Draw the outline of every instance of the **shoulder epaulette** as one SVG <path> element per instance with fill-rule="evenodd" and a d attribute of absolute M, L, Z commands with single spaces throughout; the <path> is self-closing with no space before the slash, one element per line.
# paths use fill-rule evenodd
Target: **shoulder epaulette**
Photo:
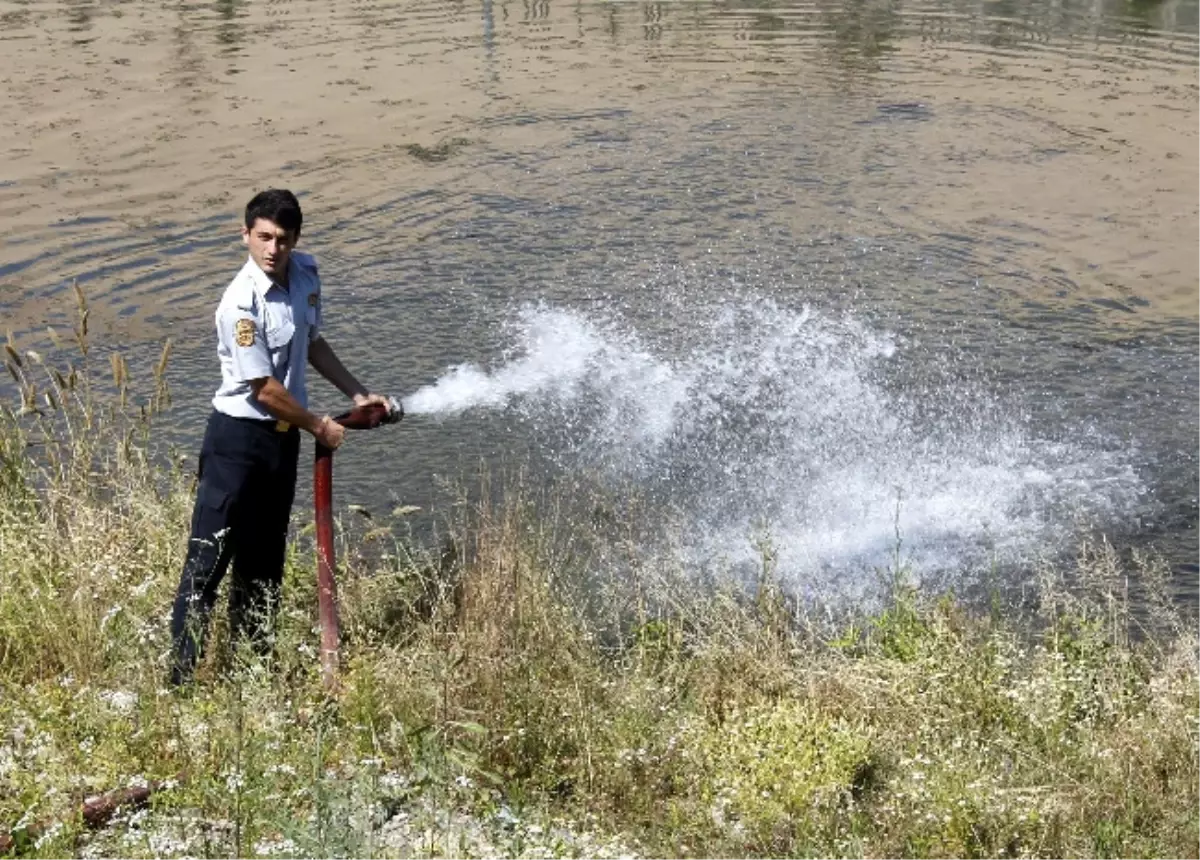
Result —
<path fill-rule="evenodd" d="M 293 258 L 297 264 L 314 272 L 318 272 L 318 267 L 317 262 L 314 256 L 300 252 L 293 252 Z"/>

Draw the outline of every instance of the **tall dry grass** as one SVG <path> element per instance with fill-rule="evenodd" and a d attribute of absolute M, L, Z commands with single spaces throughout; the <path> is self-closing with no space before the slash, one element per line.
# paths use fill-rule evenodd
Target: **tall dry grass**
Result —
<path fill-rule="evenodd" d="M 922 594 L 896 569 L 887 606 L 834 618 L 809 614 L 778 583 L 768 542 L 757 582 L 714 581 L 638 554 L 637 518 L 579 516 L 606 504 L 545 498 L 519 480 L 448 504 L 440 541 L 426 545 L 406 534 L 404 518 L 340 532 L 344 673 L 337 695 L 326 694 L 319 673 L 312 557 L 300 540 L 289 557 L 275 652 L 267 661 L 228 652 L 219 631 L 193 690 L 167 690 L 167 610 L 180 571 L 193 489 L 191 476 L 169 456 L 152 456 L 155 416 L 168 401 L 161 367 L 141 400 L 121 359 L 110 360 L 102 393 L 81 323 L 76 367 L 56 367 L 10 342 L 6 356 L 22 403 L 0 414 L 0 822 L 16 837 L 14 851 L 30 855 L 211 856 L 593 856 L 640 853 L 661 856 L 1197 856 L 1197 639 L 1194 620 L 1170 599 L 1169 571 L 1153 558 L 1125 562 L 1107 545 L 1085 547 L 1074 566 L 1041 571 L 1037 612 L 978 610 L 951 595 Z M 75 812 L 87 794 L 142 780 L 166 780 L 149 809 L 127 812 L 101 833 L 88 833 Z"/>

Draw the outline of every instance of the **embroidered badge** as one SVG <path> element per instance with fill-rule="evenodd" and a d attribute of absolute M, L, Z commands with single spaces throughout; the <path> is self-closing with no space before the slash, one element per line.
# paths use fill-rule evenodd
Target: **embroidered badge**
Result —
<path fill-rule="evenodd" d="M 319 293 L 311 293 L 308 297 L 308 302 L 309 306 L 314 307 L 318 306 L 319 300 Z"/>
<path fill-rule="evenodd" d="M 243 347 L 248 347 L 253 346 L 256 332 L 256 326 L 253 320 L 244 318 L 237 320 L 235 327 L 235 339 L 238 346 Z"/>

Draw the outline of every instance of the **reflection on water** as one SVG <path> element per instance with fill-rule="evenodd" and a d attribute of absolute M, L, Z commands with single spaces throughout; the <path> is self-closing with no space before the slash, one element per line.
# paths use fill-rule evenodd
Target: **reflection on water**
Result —
<path fill-rule="evenodd" d="M 247 17 L 246 0 L 219 0 L 215 4 L 215 10 L 221 21 L 215 26 L 215 38 L 223 55 L 229 56 L 238 54 L 243 40 L 243 25 L 239 20 Z"/>
<path fill-rule="evenodd" d="M 216 375 L 209 328 L 215 298 L 240 261 L 236 218 L 246 198 L 266 184 L 294 187 L 306 207 L 305 247 L 320 256 L 331 308 L 329 336 L 359 372 L 378 386 L 409 392 L 460 361 L 494 365 L 513 347 L 502 327 L 527 300 L 623 320 L 666 366 L 688 362 L 688 349 L 731 293 L 768 297 L 789 320 L 805 305 L 897 339 L 900 348 L 867 382 L 902 400 L 938 404 L 965 379 L 1001 404 L 1044 466 L 1058 450 L 1103 500 L 1090 525 L 1195 562 L 1197 500 L 1197 0 L 931 0 L 915 3 L 852 0 L 642 3 L 529 0 L 335 2 L 0 0 L 0 218 L 0 314 L 29 346 L 46 325 L 64 323 L 72 279 L 90 292 L 95 328 L 111 341 L 152 355 L 161 336 L 177 338 L 175 438 L 191 446 Z M 340 494 L 426 502 L 434 474 L 546 440 L 534 415 L 482 412 L 441 424 L 414 419 L 390 437 L 356 439 L 339 464 Z M 760 506 L 805 511 L 811 498 L 764 494 Z M 922 425 L 930 434 L 958 419 L 946 415 Z M 770 466 L 766 451 L 746 455 L 755 470 Z M 329 388 L 317 387 L 318 402 L 336 403 Z M 792 523 L 816 547 L 811 524 Z M 870 445 L 857 460 L 872 475 Z M 1010 510 L 1014 523 L 1039 513 Z"/>
<path fill-rule="evenodd" d="M 69 30 L 74 33 L 88 32 L 91 28 L 91 22 L 96 10 L 96 4 L 88 0 L 64 0 L 66 8 L 66 17 Z M 74 44 L 85 44 L 91 39 L 77 38 L 73 40 Z"/>

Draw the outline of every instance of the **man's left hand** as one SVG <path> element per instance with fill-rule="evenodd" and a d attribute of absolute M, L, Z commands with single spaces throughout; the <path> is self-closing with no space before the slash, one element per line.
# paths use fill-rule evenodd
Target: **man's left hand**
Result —
<path fill-rule="evenodd" d="M 397 423 L 403 418 L 404 412 L 398 400 L 382 395 L 369 393 L 354 396 L 353 400 L 356 407 L 363 407 L 373 405 L 382 405 L 388 413 L 383 423 Z"/>
<path fill-rule="evenodd" d="M 383 395 L 372 393 L 366 394 L 358 394 L 353 397 L 353 402 L 356 407 L 363 407 L 371 405 L 380 405 L 388 408 L 389 403 L 388 398 Z"/>

